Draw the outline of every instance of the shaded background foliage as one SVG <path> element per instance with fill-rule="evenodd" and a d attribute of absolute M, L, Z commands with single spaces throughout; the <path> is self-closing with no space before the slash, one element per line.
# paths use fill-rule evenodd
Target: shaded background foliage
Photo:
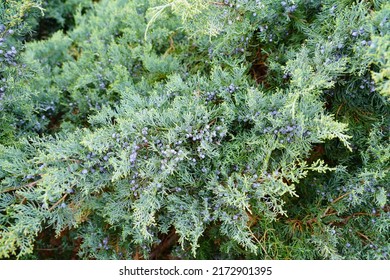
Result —
<path fill-rule="evenodd" d="M 279 1 L 237 0 L 211 1 L 65 0 L 47 1 L 2 1 L 0 14 L 0 257 L 26 259 L 144 259 L 388 259 L 389 245 L 389 55 L 390 5 L 384 1 Z"/>

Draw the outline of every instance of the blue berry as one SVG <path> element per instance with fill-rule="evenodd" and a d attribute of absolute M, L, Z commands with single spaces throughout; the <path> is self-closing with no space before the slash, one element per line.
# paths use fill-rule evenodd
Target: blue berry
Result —
<path fill-rule="evenodd" d="M 133 163 L 136 161 L 137 153 L 138 152 L 133 152 L 130 156 L 130 162 Z"/>
<path fill-rule="evenodd" d="M 288 7 L 287 11 L 290 13 L 293 13 L 296 9 L 297 8 L 296 5 L 291 5 L 293 6 Z"/>

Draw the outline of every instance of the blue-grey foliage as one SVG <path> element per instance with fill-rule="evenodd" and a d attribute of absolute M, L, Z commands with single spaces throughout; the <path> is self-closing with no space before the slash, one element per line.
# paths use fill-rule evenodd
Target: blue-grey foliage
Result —
<path fill-rule="evenodd" d="M 389 168 L 389 79 L 390 5 L 384 1 L 223 0 L 217 1 L 195 0 L 117 0 L 83 1 L 63 0 L 43 5 L 40 1 L 30 0 L 0 5 L 0 257 L 26 259 L 43 258 L 124 259 L 155 258 L 208 259 L 387 259 L 390 247 Z M 55 254 L 42 254 L 43 248 L 52 248 Z M 48 32 L 41 30 L 51 22 Z"/>

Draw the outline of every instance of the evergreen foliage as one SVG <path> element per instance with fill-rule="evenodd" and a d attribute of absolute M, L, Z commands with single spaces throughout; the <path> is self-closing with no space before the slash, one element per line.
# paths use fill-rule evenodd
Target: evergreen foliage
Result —
<path fill-rule="evenodd" d="M 389 168 L 390 153 L 389 140 L 389 78 L 390 6 L 386 1 L 224 0 L 110 0 L 91 1 L 57 0 L 44 5 L 39 0 L 5 1 L 0 8 L 0 258 L 34 259 L 39 258 L 126 259 L 152 258 L 203 259 L 388 259 L 390 247 Z M 42 249 L 51 249 L 54 254 L 44 255 Z"/>

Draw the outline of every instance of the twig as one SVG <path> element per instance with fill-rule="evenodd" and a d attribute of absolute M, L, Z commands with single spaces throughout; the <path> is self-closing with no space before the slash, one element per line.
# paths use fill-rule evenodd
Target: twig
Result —
<path fill-rule="evenodd" d="M 373 243 L 367 236 L 359 232 L 356 232 L 358 235 L 371 243 Z"/>
<path fill-rule="evenodd" d="M 23 186 L 20 186 L 7 189 L 0 191 L 0 195 L 2 193 L 4 193 L 17 190 L 27 187 L 32 187 L 39 183 L 38 182 L 42 180 L 43 179 L 39 179 L 39 180 L 32 182 Z"/>
<path fill-rule="evenodd" d="M 321 219 L 323 218 L 337 214 L 337 211 L 336 211 L 330 207 L 327 207 L 327 208 L 324 213 L 321 217 Z"/>
<path fill-rule="evenodd" d="M 170 36 L 169 39 L 170 46 L 169 47 L 165 52 L 163 56 L 166 57 L 170 52 L 175 51 L 175 47 L 173 38 L 172 37 L 172 36 L 176 35 L 174 34 Z"/>
<path fill-rule="evenodd" d="M 225 6 L 229 7 L 229 4 L 226 4 L 222 2 L 210 2 L 210 4 L 220 6 Z"/>
<path fill-rule="evenodd" d="M 169 7 L 174 5 L 175 3 L 176 2 L 171 2 L 171 3 L 153 8 L 155 10 L 157 10 L 156 13 L 155 13 L 147 24 L 146 27 L 144 34 L 144 41 L 147 42 L 147 35 L 148 31 L 151 26 L 162 13 L 165 9 Z"/>
<path fill-rule="evenodd" d="M 77 159 L 69 158 L 65 159 L 61 159 L 61 161 L 66 161 L 64 162 L 68 161 L 77 163 L 81 163 L 81 160 Z"/>
<path fill-rule="evenodd" d="M 164 253 L 170 249 L 179 239 L 179 237 L 174 228 L 163 241 L 150 253 L 149 258 L 152 259 L 157 259 Z"/>
<path fill-rule="evenodd" d="M 340 110 L 341 110 L 345 103 L 343 102 L 339 107 L 336 113 L 336 118 L 338 115 Z"/>
<path fill-rule="evenodd" d="M 352 218 L 362 216 L 371 216 L 374 214 L 371 214 L 363 212 L 357 212 L 359 213 L 354 213 L 351 215 L 344 217 L 339 217 L 343 220 L 339 222 L 334 221 L 336 222 L 330 222 L 329 224 L 331 225 L 336 224 L 337 227 L 337 224 L 344 224 L 344 225 Z"/>
<path fill-rule="evenodd" d="M 51 211 L 63 201 L 64 201 L 68 194 L 66 193 L 63 197 L 56 202 L 50 209 L 49 207 L 49 211 Z"/>
<path fill-rule="evenodd" d="M 251 235 L 261 247 L 267 257 L 269 258 L 269 256 L 265 248 L 261 242 L 254 234 L 248 226 L 249 231 Z M 264 237 L 266 233 L 267 232 L 265 232 Z"/>
<path fill-rule="evenodd" d="M 351 194 L 351 192 L 347 192 L 349 193 L 346 193 L 337 198 L 333 201 L 332 200 L 332 204 L 334 204 L 345 197 L 346 196 L 350 194 Z"/>

